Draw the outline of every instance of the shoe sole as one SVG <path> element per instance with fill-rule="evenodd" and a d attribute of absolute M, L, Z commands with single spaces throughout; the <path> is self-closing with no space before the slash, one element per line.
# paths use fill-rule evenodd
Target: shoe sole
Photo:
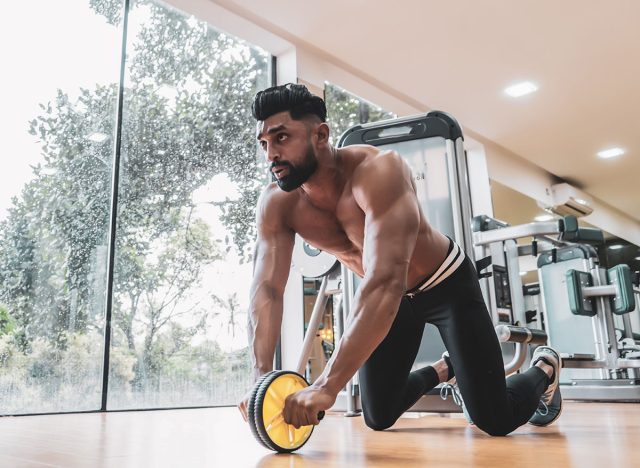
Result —
<path fill-rule="evenodd" d="M 539 424 L 529 421 L 528 423 L 534 426 L 539 427 L 546 427 L 552 424 L 559 418 L 562 413 L 563 407 L 562 403 L 560 409 L 560 410 L 554 419 L 553 419 L 547 423 L 543 424 Z"/>
<path fill-rule="evenodd" d="M 557 370 L 553 365 L 549 363 L 547 359 L 544 359 L 544 354 L 537 359 L 536 362 L 542 360 L 548 365 L 552 366 L 557 375 L 558 382 L 556 387 L 556 391 L 560 391 L 560 387 L 559 374 L 563 366 L 563 362 L 561 357 L 557 351 L 550 347 L 546 347 L 552 350 L 555 356 L 558 363 Z M 563 401 L 561 396 L 560 407 L 557 415 L 550 421 L 544 424 L 539 424 L 529 421 L 529 424 L 533 425 L 537 427 L 546 427 L 552 424 L 559 418 L 562 413 L 563 409 Z"/>

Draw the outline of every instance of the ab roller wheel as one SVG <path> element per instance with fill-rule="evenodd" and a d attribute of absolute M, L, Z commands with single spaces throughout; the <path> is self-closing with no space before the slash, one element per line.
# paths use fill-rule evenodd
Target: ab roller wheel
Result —
<path fill-rule="evenodd" d="M 286 398 L 291 394 L 308 387 L 309 383 L 300 374 L 289 371 L 273 371 L 261 377 L 255 385 L 248 403 L 248 418 L 251 431 L 258 442 L 269 449 L 281 453 L 290 453 L 302 447 L 308 440 L 313 432 L 314 426 L 303 426 L 297 429 L 284 421 L 283 412 Z M 325 412 L 320 412 L 317 419 L 322 419 Z"/>

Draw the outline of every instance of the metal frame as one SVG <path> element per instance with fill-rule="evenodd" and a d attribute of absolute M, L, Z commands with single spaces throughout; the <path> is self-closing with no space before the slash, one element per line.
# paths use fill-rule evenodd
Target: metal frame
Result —
<path fill-rule="evenodd" d="M 473 239 L 473 235 L 471 229 L 471 222 L 473 211 L 467 157 L 466 151 L 464 149 L 463 138 L 460 137 L 455 140 L 454 146 L 454 150 L 456 169 L 458 196 L 460 205 L 459 211 L 462 222 L 460 239 L 463 241 L 463 248 L 472 261 L 475 261 L 475 255 Z M 446 142 L 449 144 L 450 140 Z"/>
<path fill-rule="evenodd" d="M 482 258 L 489 256 L 493 258 L 493 265 L 497 260 L 504 261 L 504 265 L 500 264 L 506 268 L 509 282 L 509 289 L 511 301 L 511 313 L 515 322 L 526 324 L 524 297 L 522 293 L 522 283 L 519 273 L 519 267 L 518 258 L 522 250 L 514 240 L 530 236 L 545 241 L 552 245 L 563 245 L 567 243 L 549 236 L 557 236 L 563 232 L 563 221 L 558 221 L 531 223 L 514 226 L 509 226 L 491 230 L 474 232 L 473 237 L 474 246 L 478 249 Z M 483 279 L 484 289 L 488 294 L 488 306 L 495 326 L 501 322 L 495 288 L 490 283 L 490 279 Z"/>
<path fill-rule="evenodd" d="M 486 231 L 481 231 L 473 233 L 473 241 L 476 246 L 484 246 L 488 244 L 526 237 L 539 237 L 560 234 L 563 230 L 560 220 L 552 222 L 531 223 Z M 555 239 L 553 242 L 562 245 L 567 244 Z"/>
<path fill-rule="evenodd" d="M 111 327 L 113 299 L 115 255 L 116 243 L 118 205 L 119 183 L 122 135 L 122 122 L 127 43 L 128 21 L 130 1 L 124 0 L 123 25 L 119 85 L 117 102 L 116 125 L 116 136 L 114 144 L 114 153 L 112 175 L 112 191 L 108 248 L 107 282 L 105 312 L 104 347 L 103 372 L 103 385 L 101 399 L 101 411 L 107 411 L 108 388 L 109 378 L 110 356 Z"/>
<path fill-rule="evenodd" d="M 600 369 L 600 379 L 572 379 L 572 385 L 563 385 L 563 396 L 568 399 L 620 401 L 640 401 L 640 381 L 636 378 L 640 364 L 640 359 L 620 359 L 613 314 L 607 297 L 615 293 L 615 287 L 607 284 L 607 273 L 605 269 L 598 266 L 593 259 L 589 259 L 584 266 L 593 279 L 593 286 L 584 289 L 584 296 L 595 298 L 597 305 L 597 314 L 591 319 L 596 356 L 569 355 L 563 358 L 563 367 L 574 369 Z M 521 311 L 524 315 L 523 301 L 518 300 L 522 297 L 522 286 L 518 271 L 518 256 L 523 253 L 529 253 L 527 249 L 523 249 L 515 245 L 514 239 L 525 237 L 531 237 L 549 242 L 553 246 L 568 246 L 574 243 L 548 237 L 562 234 L 565 225 L 560 221 L 553 221 L 512 226 L 474 233 L 474 241 L 484 254 L 494 246 L 500 246 L 506 258 L 506 263 L 509 270 L 510 289 L 514 316 L 519 318 Z M 630 325 L 628 313 L 623 316 L 625 331 Z M 623 370 L 631 373 L 631 379 L 619 378 Z M 544 295 L 544 285 L 540 283 L 541 295 Z M 495 292 L 492 305 L 495 309 Z M 540 254 L 550 249 L 541 249 Z M 543 300 L 542 307 L 546 310 Z"/>

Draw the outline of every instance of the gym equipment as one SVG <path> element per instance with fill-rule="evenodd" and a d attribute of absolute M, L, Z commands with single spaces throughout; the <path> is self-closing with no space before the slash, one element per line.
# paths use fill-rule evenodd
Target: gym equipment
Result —
<path fill-rule="evenodd" d="M 292 254 L 292 266 L 304 276 L 310 278 L 319 278 L 324 276 L 330 272 L 336 265 L 338 261 L 334 256 L 312 246 L 302 239 L 302 238 L 296 234 L 294 248 Z"/>
<path fill-rule="evenodd" d="M 309 439 L 314 429 L 313 425 L 296 428 L 285 422 L 282 414 L 286 398 L 290 395 L 305 388 L 309 385 L 305 378 L 296 372 L 284 371 L 273 371 L 264 375 L 256 382 L 248 404 L 248 419 L 252 433 L 258 442 L 270 449 L 280 453 L 290 453 L 302 447 Z M 323 410 L 318 415 L 319 421 L 324 418 L 325 414 Z"/>
<path fill-rule="evenodd" d="M 566 277 L 571 312 L 576 315 L 593 316 L 597 315 L 597 308 L 596 297 L 610 297 L 610 305 L 612 312 L 618 315 L 623 315 L 635 310 L 635 301 L 633 287 L 631 280 L 631 271 L 628 265 L 618 265 L 608 270 L 608 276 L 610 280 L 610 285 L 604 286 L 593 286 L 592 276 L 587 272 L 576 270 L 567 270 Z"/>
<path fill-rule="evenodd" d="M 498 338 L 501 343 L 515 343 L 515 351 L 514 356 L 511 361 L 505 364 L 505 374 L 508 375 L 515 372 L 520 369 L 527 359 L 527 345 L 543 345 L 547 343 L 547 334 L 542 330 L 510 325 L 499 325 L 495 327 Z"/>
<path fill-rule="evenodd" d="M 544 251 L 553 251 L 554 247 L 567 245 L 571 242 L 587 242 L 597 243 L 603 241 L 603 233 L 596 229 L 578 227 L 577 219 L 572 215 L 554 221 L 529 223 L 524 225 L 511 226 L 501 221 L 482 215 L 473 218 L 472 223 L 474 242 L 479 260 L 476 264 L 482 286 L 494 323 L 516 323 L 523 324 L 533 321 L 527 318 L 522 290 L 523 286 L 519 273 L 519 258 L 528 255 L 536 257 Z M 516 238 L 534 237 L 532 244 L 525 246 L 517 244 Z"/>
<path fill-rule="evenodd" d="M 494 322 L 513 321 L 521 323 L 532 322 L 529 311 L 525 311 L 523 286 L 519 274 L 519 257 L 530 256 L 537 260 L 541 304 L 540 320 L 549 336 L 550 345 L 560 352 L 565 369 L 561 375 L 562 395 L 567 399 L 621 401 L 640 401 L 640 380 L 638 376 L 640 365 L 640 350 L 631 329 L 630 313 L 638 314 L 630 270 L 626 265 L 619 265 L 608 270 L 600 267 L 595 249 L 588 244 L 602 244 L 603 236 L 598 230 L 578 228 L 577 221 L 572 215 L 555 221 L 513 226 L 485 217 L 474 218 L 474 239 L 480 253 L 488 258 L 479 269 L 489 296 Z M 533 236 L 534 240 L 530 245 L 517 245 L 515 239 Z M 490 284 L 490 278 L 497 269 L 499 275 L 494 277 L 495 284 Z"/>
<path fill-rule="evenodd" d="M 255 384 L 248 403 L 248 418 L 251 431 L 257 441 L 268 449 L 281 453 L 289 453 L 299 449 L 308 441 L 314 429 L 313 425 L 301 427 L 297 429 L 284 421 L 282 414 L 286 398 L 297 391 L 301 390 L 309 385 L 305 378 L 297 372 L 285 371 L 271 371 L 260 378 Z M 500 342 L 516 342 L 516 355 L 505 367 L 505 373 L 509 374 L 518 370 L 522 365 L 526 357 L 525 349 L 528 344 L 545 344 L 547 340 L 546 333 L 540 330 L 533 330 L 523 327 L 501 325 L 495 328 Z M 314 336 L 313 330 L 318 327 L 318 318 L 324 308 L 318 305 L 324 300 L 319 296 L 314 307 L 312 319 L 304 342 L 311 341 L 307 339 Z M 304 352 L 300 359 L 299 368 L 303 367 L 311 348 L 304 345 Z M 323 410 L 318 415 L 318 419 L 322 420 L 325 414 Z M 437 390 L 440 395 L 439 386 Z"/>

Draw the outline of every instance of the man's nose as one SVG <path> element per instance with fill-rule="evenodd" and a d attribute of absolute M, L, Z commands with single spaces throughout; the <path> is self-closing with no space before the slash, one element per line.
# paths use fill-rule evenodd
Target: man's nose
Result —
<path fill-rule="evenodd" d="M 279 160 L 280 158 L 280 154 L 273 147 L 269 146 L 267 147 L 266 156 L 268 161 L 270 162 L 274 162 Z"/>

